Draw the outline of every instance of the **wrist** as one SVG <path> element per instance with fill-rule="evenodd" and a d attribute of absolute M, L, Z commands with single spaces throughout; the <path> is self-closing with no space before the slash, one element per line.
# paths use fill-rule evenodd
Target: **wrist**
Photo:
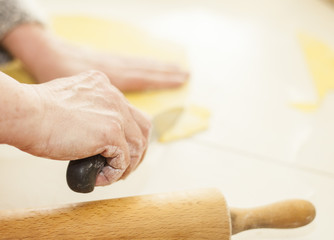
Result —
<path fill-rule="evenodd" d="M 38 94 L 37 94 L 32 85 L 22 84 L 2 73 L 0 73 L 0 92 L 2 93 L 0 99 L 1 110 L 0 123 L 0 143 L 12 145 L 23 150 L 30 147 L 29 146 L 34 143 L 34 139 L 39 138 L 36 123 L 42 121 L 40 120 L 42 109 Z"/>

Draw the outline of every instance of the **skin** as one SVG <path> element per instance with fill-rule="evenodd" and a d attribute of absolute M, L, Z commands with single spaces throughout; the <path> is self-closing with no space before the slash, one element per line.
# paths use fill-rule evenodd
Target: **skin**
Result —
<path fill-rule="evenodd" d="M 21 84 L 3 73 L 0 73 L 0 103 L 1 107 L 0 128 L 0 143 L 10 144 L 30 154 L 42 157 L 60 160 L 72 160 L 100 154 L 106 157 L 109 165 L 104 168 L 97 180 L 97 185 L 106 185 L 115 182 L 135 169 L 141 160 L 147 147 L 151 126 L 149 119 L 143 113 L 131 106 L 120 91 L 111 84 L 105 74 L 93 70 L 65 78 L 61 78 L 42 84 Z"/>
<path fill-rule="evenodd" d="M 113 85 L 122 91 L 137 91 L 151 89 L 157 89 L 177 87 L 184 83 L 188 78 L 189 74 L 178 67 L 174 65 L 146 59 L 129 58 L 90 50 L 81 47 L 75 46 L 63 41 L 41 26 L 34 24 L 22 24 L 5 36 L 2 44 L 12 55 L 21 60 L 26 68 L 35 78 L 39 82 L 46 82 L 56 78 L 71 76 L 92 69 L 101 71 L 107 75 Z"/>
<path fill-rule="evenodd" d="M 0 143 L 12 145 L 24 151 L 37 156 L 59 160 L 74 160 L 100 154 L 107 158 L 108 164 L 98 176 L 96 186 L 107 185 L 125 177 L 135 169 L 144 157 L 147 148 L 151 127 L 151 122 L 147 116 L 127 102 L 121 91 L 132 91 L 167 88 L 180 86 L 188 79 L 188 73 L 173 65 L 148 60 L 127 58 L 88 50 L 76 46 L 72 46 L 56 37 L 46 29 L 36 24 L 22 24 L 13 29 L 2 40 L 1 45 L 15 57 L 19 59 L 40 84 L 21 84 L 5 74 L 0 72 L 0 104 L 1 108 L 0 121 Z"/>

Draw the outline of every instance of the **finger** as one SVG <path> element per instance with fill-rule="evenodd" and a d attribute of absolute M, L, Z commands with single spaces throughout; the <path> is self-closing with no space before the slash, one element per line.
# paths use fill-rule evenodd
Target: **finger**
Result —
<path fill-rule="evenodd" d="M 133 144 L 128 144 L 130 145 L 129 148 L 135 150 L 135 153 L 129 157 L 132 159 L 130 164 L 124 173 L 121 177 L 121 179 L 124 179 L 132 172 L 137 168 L 142 160 L 147 148 L 147 144 L 146 143 L 144 147 L 140 147 L 140 149 L 137 148 L 139 147 L 133 147 Z"/>
<path fill-rule="evenodd" d="M 184 72 L 170 73 L 154 72 L 150 71 L 134 70 L 128 70 L 130 71 L 123 72 L 118 76 L 120 80 L 120 84 L 125 83 L 128 90 L 140 90 L 155 89 L 172 88 L 177 87 L 185 83 L 189 79 L 189 74 Z"/>
<path fill-rule="evenodd" d="M 135 70 L 144 70 L 149 71 L 164 72 L 166 73 L 171 72 L 181 72 L 181 68 L 174 64 L 172 64 L 160 62 L 159 61 L 138 59 L 139 60 L 134 60 L 126 62 L 126 65 Z"/>
<path fill-rule="evenodd" d="M 139 161 L 138 159 L 135 164 L 131 167 L 131 169 L 129 168 L 125 171 L 121 178 L 124 179 L 126 179 L 130 173 L 136 169 L 138 167 L 145 157 L 147 149 L 148 148 L 146 148 L 143 153 L 141 157 L 140 159 L 139 157 Z"/>
<path fill-rule="evenodd" d="M 129 148 L 124 136 L 122 138 L 118 138 L 117 148 L 114 144 L 114 146 L 107 147 L 105 151 L 100 154 L 108 159 L 107 160 L 108 165 L 104 167 L 97 177 L 96 182 L 96 186 L 102 186 L 111 184 L 119 180 L 122 176 L 130 164 L 131 159 L 130 158 Z"/>
<path fill-rule="evenodd" d="M 147 147 L 147 141 L 148 135 L 144 136 L 141 129 L 138 125 L 136 121 L 133 117 L 129 109 L 125 109 L 122 115 L 127 120 L 123 130 L 124 132 L 123 141 L 118 143 L 118 147 L 110 147 L 101 154 L 108 158 L 108 166 L 104 167 L 101 173 L 98 175 L 96 183 L 97 186 L 106 185 L 113 183 L 120 179 L 125 177 L 123 173 L 126 173 L 126 176 L 136 168 L 142 158 L 142 156 Z M 145 123 L 149 126 L 148 120 L 142 115 L 137 110 L 137 118 L 141 117 L 140 121 L 142 121 L 141 126 Z M 136 111 L 133 109 L 134 113 Z M 128 156 L 124 155 L 127 154 Z"/>
<path fill-rule="evenodd" d="M 148 133 L 143 134 L 143 130 L 142 129 L 139 125 L 137 121 L 133 116 L 131 112 L 131 108 L 128 108 L 126 112 L 127 117 L 133 121 L 128 121 L 127 125 L 124 129 L 125 134 L 129 149 L 130 155 L 130 164 L 126 170 L 127 174 L 131 172 L 137 167 L 139 163 L 142 158 L 142 156 L 147 147 L 148 141 Z M 150 124 L 147 118 L 146 121 L 144 115 L 140 115 L 140 112 L 137 110 L 137 118 L 141 118 L 140 120 L 142 121 L 141 126 L 142 125 L 146 124 L 148 128 Z M 133 108 L 132 110 L 134 112 L 136 112 Z"/>
<path fill-rule="evenodd" d="M 179 66 L 175 64 L 162 61 L 145 58 L 137 58 L 120 56 L 114 57 L 116 56 L 105 55 L 104 53 L 103 60 L 104 58 L 104 63 L 108 63 L 109 66 L 115 66 L 122 67 L 127 69 L 148 70 L 152 70 L 164 72 L 175 72 L 180 71 L 180 70 Z"/>
<path fill-rule="evenodd" d="M 131 114 L 133 118 L 136 122 L 142 133 L 144 137 L 148 139 L 151 133 L 152 129 L 152 123 L 149 116 L 145 113 L 141 111 L 132 105 L 128 103 L 128 107 Z"/>
<path fill-rule="evenodd" d="M 143 136 L 139 127 L 137 125 L 136 136 L 129 136 L 127 139 L 130 155 L 130 163 L 127 169 L 126 170 L 127 175 L 131 172 L 136 169 L 140 162 L 144 153 L 147 148 L 148 140 L 147 138 Z M 122 178 L 126 177 L 123 174 Z"/>

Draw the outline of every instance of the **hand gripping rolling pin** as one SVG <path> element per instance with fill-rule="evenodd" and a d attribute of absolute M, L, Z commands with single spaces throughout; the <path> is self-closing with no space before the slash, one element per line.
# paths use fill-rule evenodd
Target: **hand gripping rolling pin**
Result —
<path fill-rule="evenodd" d="M 77 160 L 73 160 L 69 162 L 66 174 L 67 183 L 70 189 L 76 192 L 81 193 L 89 193 L 94 190 L 97 176 L 102 170 L 105 165 L 107 165 L 107 159 L 100 154 L 82 159 Z M 175 124 L 182 114 L 185 108 L 181 107 L 175 107 L 157 114 L 152 120 L 153 127 L 152 134 L 150 140 L 151 142 L 156 140 Z"/>

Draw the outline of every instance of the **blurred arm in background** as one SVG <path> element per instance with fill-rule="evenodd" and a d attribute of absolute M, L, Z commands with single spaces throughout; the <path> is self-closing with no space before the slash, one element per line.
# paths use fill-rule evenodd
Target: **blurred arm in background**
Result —
<path fill-rule="evenodd" d="M 0 0 L 0 35 L 1 47 L 12 56 L 21 60 L 24 66 L 39 83 L 49 81 L 55 78 L 66 77 L 88 70 L 97 70 L 101 71 L 107 75 L 113 85 L 122 91 L 134 91 L 150 89 L 158 89 L 176 87 L 184 83 L 188 78 L 188 73 L 180 69 L 178 66 L 151 60 L 117 56 L 106 53 L 89 50 L 78 46 L 72 45 L 54 35 L 43 23 L 39 15 L 33 11 L 25 1 L 11 0 Z"/>

